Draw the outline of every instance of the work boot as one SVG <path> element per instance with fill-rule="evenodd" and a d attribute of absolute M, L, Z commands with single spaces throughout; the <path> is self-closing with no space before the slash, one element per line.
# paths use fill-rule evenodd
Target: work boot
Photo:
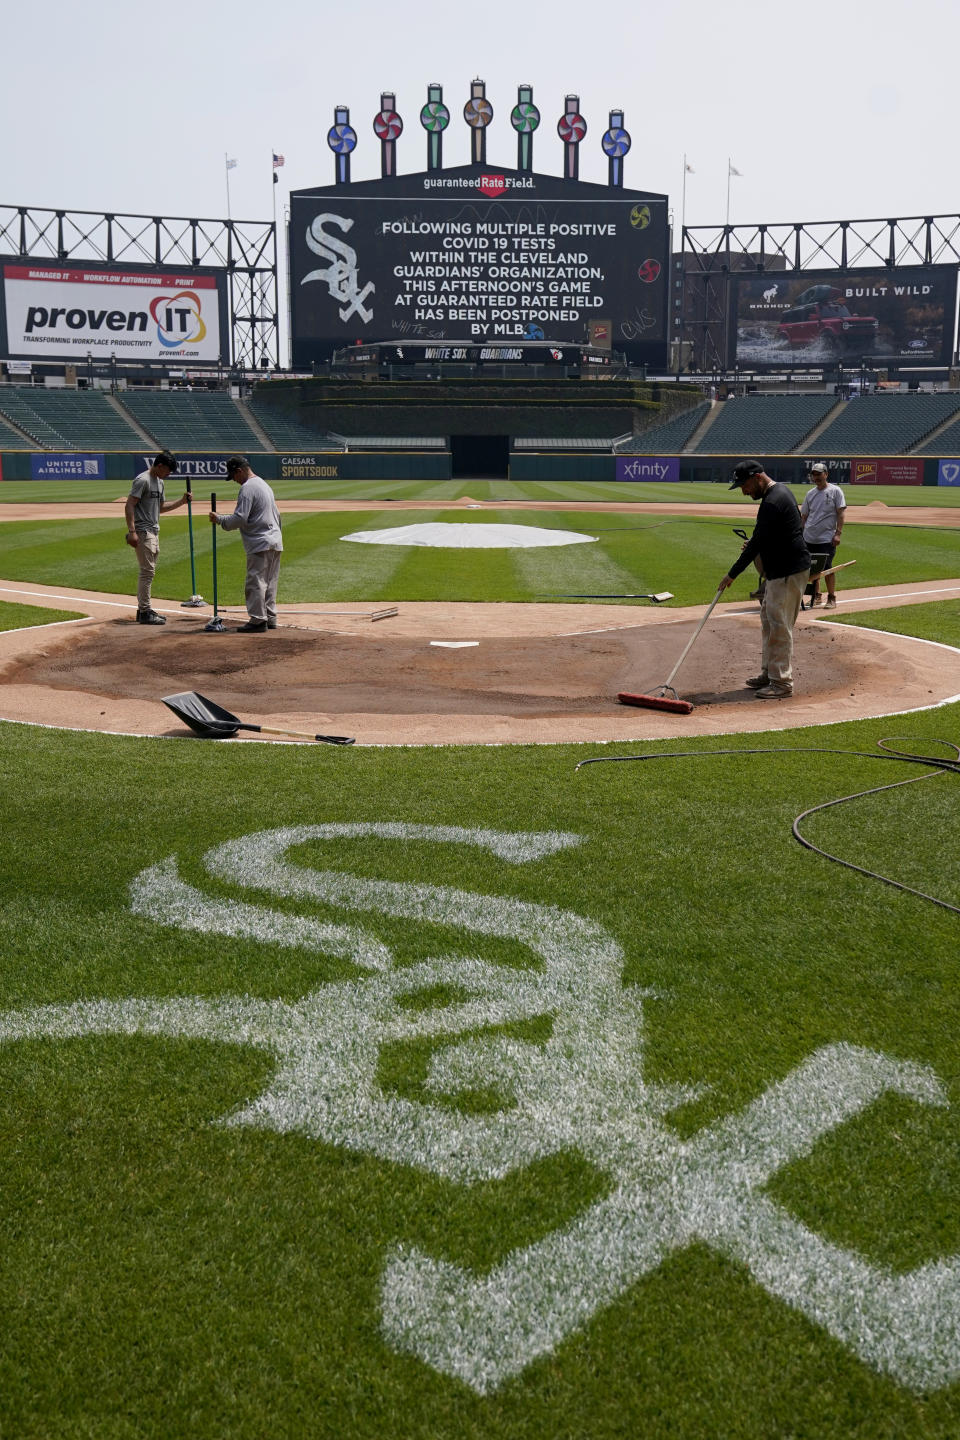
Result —
<path fill-rule="evenodd" d="M 746 686 L 754 690 L 759 690 L 765 687 L 769 684 L 769 676 L 765 673 L 749 678 L 744 682 Z"/>
<path fill-rule="evenodd" d="M 164 625 L 167 619 L 152 609 L 143 611 L 138 611 L 136 617 L 136 623 L 152 625 Z"/>
<path fill-rule="evenodd" d="M 828 594 L 826 601 L 826 608 L 836 608 L 837 604 L 836 596 L 832 594 Z"/>
<path fill-rule="evenodd" d="M 819 591 L 812 593 L 809 602 L 810 608 L 812 608 L 820 605 L 823 598 Z"/>
<path fill-rule="evenodd" d="M 244 624 L 237 627 L 237 633 L 262 633 L 266 631 L 267 627 L 267 623 L 265 620 L 261 621 L 251 619 Z"/>
<path fill-rule="evenodd" d="M 793 687 L 792 682 L 778 681 L 770 681 L 768 684 L 756 690 L 756 698 L 767 699 L 778 698 L 787 698 L 793 695 Z"/>

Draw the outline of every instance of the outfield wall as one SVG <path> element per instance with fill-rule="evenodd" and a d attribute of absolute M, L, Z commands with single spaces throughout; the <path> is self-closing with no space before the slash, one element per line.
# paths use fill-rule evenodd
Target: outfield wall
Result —
<path fill-rule="evenodd" d="M 512 481 L 647 482 L 661 484 L 673 482 L 727 483 L 740 455 L 649 456 L 523 451 L 510 454 L 509 477 Z M 452 479 L 451 454 L 447 450 L 291 453 L 249 452 L 253 470 L 267 480 L 369 480 L 432 481 Z M 153 452 L 69 453 L 6 451 L 0 453 L 0 481 L 59 480 L 129 480 L 151 462 Z M 832 481 L 845 485 L 960 486 L 960 458 L 892 456 L 884 457 L 825 458 Z M 180 452 L 178 472 L 198 482 L 225 481 L 225 452 Z M 772 478 L 795 484 L 807 484 L 813 457 L 760 457 Z"/>
<path fill-rule="evenodd" d="M 701 482 L 729 482 L 732 470 L 743 455 L 704 455 L 656 456 L 531 452 L 511 452 L 509 471 L 511 480 L 538 481 L 570 480 L 638 483 Z M 830 479 L 838 484 L 923 486 L 960 485 L 960 459 L 936 457 L 895 456 L 838 458 L 819 456 L 757 456 L 773 479 L 801 485 L 809 481 L 809 470 L 815 459 L 823 458 L 830 471 Z"/>
<path fill-rule="evenodd" d="M 320 452 L 313 454 L 286 454 L 270 452 L 248 452 L 253 471 L 269 481 L 285 479 L 324 480 L 446 480 L 451 478 L 451 454 L 446 450 L 418 452 Z M 152 462 L 154 452 L 118 452 L 95 454 L 69 452 L 5 451 L 0 454 L 0 481 L 130 479 Z M 226 481 L 226 453 L 178 452 L 178 474 L 191 476 L 196 482 Z"/>

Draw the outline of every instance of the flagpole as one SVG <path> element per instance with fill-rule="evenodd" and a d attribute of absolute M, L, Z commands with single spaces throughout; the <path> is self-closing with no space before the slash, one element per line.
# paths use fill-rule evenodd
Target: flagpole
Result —
<path fill-rule="evenodd" d="M 731 160 L 728 156 L 727 196 L 726 194 L 726 226 L 729 227 L 730 217 L 730 184 L 732 171 L 731 170 Z"/>
<path fill-rule="evenodd" d="M 685 226 L 685 200 L 686 188 L 687 158 L 686 153 L 684 153 L 683 158 L 682 202 L 681 213 L 681 249 L 682 247 L 682 239 Z"/>
<path fill-rule="evenodd" d="M 228 152 L 224 152 L 225 166 L 226 199 L 227 207 L 227 215 L 228 221 L 231 217 L 229 173 L 230 171 Z"/>

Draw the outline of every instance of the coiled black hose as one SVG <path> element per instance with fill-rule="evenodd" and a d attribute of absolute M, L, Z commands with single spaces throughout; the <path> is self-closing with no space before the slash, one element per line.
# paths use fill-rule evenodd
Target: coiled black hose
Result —
<path fill-rule="evenodd" d="M 926 767 L 926 773 L 830 800 L 804 810 L 792 821 L 792 833 L 800 844 L 827 860 L 915 896 L 959 915 L 960 907 L 825 851 L 801 834 L 799 826 L 808 816 L 835 806 L 951 772 L 960 776 L 960 747 L 953 742 L 937 738 L 920 737 L 918 742 L 911 741 L 909 737 L 885 737 L 877 742 L 880 754 L 823 747 L 771 747 L 759 749 L 730 749 L 705 751 L 655 752 L 634 755 L 593 757 L 579 762 L 574 770 L 593 764 L 684 758 L 711 758 L 717 756 L 731 756 L 816 753 L 875 760 L 882 759 Z M 907 743 L 921 743 L 934 746 L 943 746 L 952 752 L 951 759 L 917 755 L 893 747 Z"/>

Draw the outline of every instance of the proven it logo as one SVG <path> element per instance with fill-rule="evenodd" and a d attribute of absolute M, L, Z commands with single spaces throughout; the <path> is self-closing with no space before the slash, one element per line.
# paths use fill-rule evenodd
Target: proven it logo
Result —
<path fill-rule="evenodd" d="M 190 289 L 169 295 L 157 295 L 149 305 L 150 313 L 157 326 L 158 340 L 165 348 L 179 348 L 187 344 L 199 343 L 206 337 L 207 328 L 202 316 L 202 303 L 198 294 Z"/>

